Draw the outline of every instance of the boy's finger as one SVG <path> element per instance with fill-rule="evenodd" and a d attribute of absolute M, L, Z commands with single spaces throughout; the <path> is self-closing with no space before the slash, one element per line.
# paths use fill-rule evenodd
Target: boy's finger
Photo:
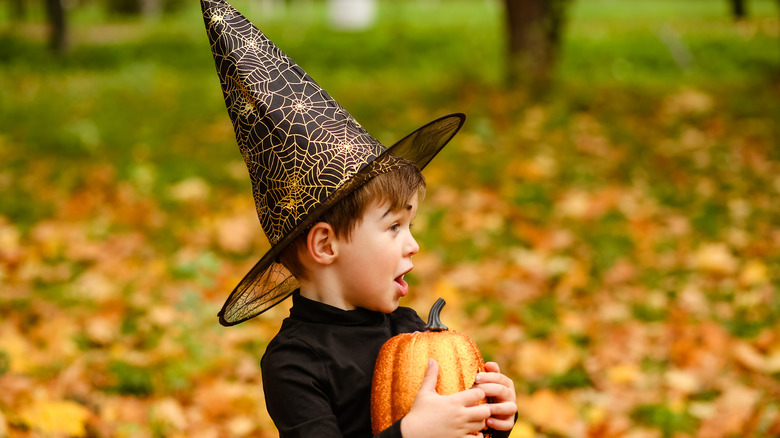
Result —
<path fill-rule="evenodd" d="M 502 384 L 496 383 L 481 383 L 472 387 L 474 388 L 483 390 L 486 396 L 487 397 L 491 397 L 496 399 L 499 401 L 504 401 L 513 400 L 512 395 L 513 394 L 510 388 Z"/>
<path fill-rule="evenodd" d="M 454 397 L 459 405 L 466 406 L 477 406 L 478 402 L 486 398 L 484 391 L 478 388 L 473 388 L 457 393 L 453 394 L 449 397 Z"/>
<path fill-rule="evenodd" d="M 484 383 L 499 383 L 506 386 L 513 386 L 512 380 L 507 376 L 500 373 L 494 372 L 481 372 L 476 375 L 475 382 L 479 384 Z"/>
<path fill-rule="evenodd" d="M 514 418 L 514 415 L 517 411 L 517 405 L 512 402 L 506 402 L 500 403 L 488 404 L 491 413 L 491 417 L 503 417 Z"/>
<path fill-rule="evenodd" d="M 495 373 L 500 373 L 500 369 L 498 364 L 495 362 L 486 362 L 485 365 L 485 370 L 486 372 Z"/>
<path fill-rule="evenodd" d="M 423 391 L 435 392 L 436 385 L 438 380 L 438 366 L 437 362 L 433 359 L 429 359 L 427 368 L 419 391 Z"/>
<path fill-rule="evenodd" d="M 488 427 L 497 430 L 511 430 L 514 425 L 514 416 L 509 419 L 502 420 L 493 418 L 488 419 L 486 423 Z"/>
<path fill-rule="evenodd" d="M 465 408 L 467 409 L 466 418 L 469 424 L 471 424 L 475 426 L 474 430 L 480 430 L 484 428 L 485 421 L 490 418 L 491 414 L 490 408 L 483 404 L 484 405 L 475 405 Z"/>

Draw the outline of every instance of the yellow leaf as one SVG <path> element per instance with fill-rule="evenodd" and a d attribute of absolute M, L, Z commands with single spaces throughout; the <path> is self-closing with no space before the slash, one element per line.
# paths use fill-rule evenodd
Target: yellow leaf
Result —
<path fill-rule="evenodd" d="M 688 114 L 700 114 L 708 112 L 714 107 L 714 99 L 707 93 L 694 89 L 687 88 L 666 98 L 663 107 L 663 113 L 671 117 L 677 117 Z"/>
<path fill-rule="evenodd" d="M 719 274 L 730 274 L 736 271 L 738 262 L 726 245 L 722 243 L 704 244 L 696 253 L 694 257 L 694 262 L 695 266 L 704 271 Z"/>
<path fill-rule="evenodd" d="M 587 217 L 590 211 L 592 201 L 588 193 L 581 191 L 574 191 L 566 194 L 564 197 L 556 206 L 556 210 L 564 216 L 576 219 L 583 219 Z"/>
<path fill-rule="evenodd" d="M 17 228 L 16 228 L 11 224 L 7 224 L 5 218 L 0 217 L 0 253 L 11 255 L 17 253 L 21 248 L 21 235 Z"/>
<path fill-rule="evenodd" d="M 20 417 L 27 425 L 47 435 L 86 436 L 85 424 L 90 414 L 89 410 L 77 403 L 69 401 L 54 401 L 38 400 L 28 407 L 22 410 Z"/>
<path fill-rule="evenodd" d="M 520 420 L 518 420 L 515 424 L 510 434 L 509 438 L 533 438 L 536 436 L 534 427 L 530 423 Z"/>
<path fill-rule="evenodd" d="M 206 181 L 201 178 L 195 177 L 190 177 L 192 178 L 185 179 L 169 187 L 168 196 L 175 200 L 185 202 L 200 202 L 206 200 L 210 193 L 211 188 Z"/>
<path fill-rule="evenodd" d="M 452 282 L 445 280 L 439 280 L 434 286 L 435 293 L 434 296 L 441 297 L 447 302 L 449 309 L 462 309 L 461 296 L 459 291 Z"/>
<path fill-rule="evenodd" d="M 4 351 L 9 356 L 10 362 L 10 371 L 15 372 L 23 372 L 27 371 L 35 365 L 31 359 L 33 348 L 26 339 L 22 336 L 14 325 L 8 323 L 0 327 L 0 351 Z"/>
<path fill-rule="evenodd" d="M 755 260 L 749 260 L 742 269 L 740 273 L 740 282 L 746 285 L 754 285 L 766 283 L 768 280 L 768 271 L 766 266 L 763 262 L 753 259 Z"/>
<path fill-rule="evenodd" d="M 0 437 L 4 438 L 8 436 L 9 432 L 8 431 L 8 424 L 6 419 L 1 410 L 0 413 Z"/>
<path fill-rule="evenodd" d="M 611 367 L 608 371 L 608 377 L 611 382 L 620 383 L 633 383 L 640 377 L 641 373 L 640 369 L 634 364 L 622 364 Z"/>
<path fill-rule="evenodd" d="M 552 342 L 531 340 L 521 344 L 517 352 L 515 369 L 523 378 L 530 379 L 534 379 L 549 375 L 560 375 L 564 374 L 575 366 L 580 360 L 580 355 L 578 349 L 572 343 L 565 340 L 557 340 Z"/>
<path fill-rule="evenodd" d="M 250 435 L 256 428 L 255 420 L 247 416 L 241 415 L 228 420 L 226 424 L 227 428 L 230 432 L 231 436 L 241 437 Z"/>
<path fill-rule="evenodd" d="M 599 424 L 603 423 L 607 417 L 608 413 L 604 406 L 590 406 L 585 408 L 583 412 L 584 417 L 587 423 L 592 425 Z"/>

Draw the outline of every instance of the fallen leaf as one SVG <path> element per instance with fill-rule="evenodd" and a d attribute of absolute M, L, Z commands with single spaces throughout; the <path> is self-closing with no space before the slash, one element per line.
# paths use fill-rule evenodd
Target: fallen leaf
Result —
<path fill-rule="evenodd" d="M 703 419 L 697 436 L 703 438 L 716 438 L 735 435 L 742 435 L 742 430 L 745 423 L 750 417 L 755 405 L 759 398 L 759 391 L 734 383 L 729 383 L 723 390 L 722 394 L 715 402 L 714 414 L 711 417 Z"/>
<path fill-rule="evenodd" d="M 9 436 L 8 423 L 2 411 L 0 411 L 0 438 L 5 438 Z"/>
<path fill-rule="evenodd" d="M 170 198 L 178 201 L 191 202 L 203 201 L 210 195 L 210 187 L 203 178 L 196 177 L 192 177 L 183 180 L 169 187 L 168 194 Z"/>
<path fill-rule="evenodd" d="M 228 421 L 226 425 L 229 432 L 231 436 L 236 436 L 241 437 L 246 436 L 253 432 L 256 428 L 255 421 L 250 417 L 241 415 L 233 418 Z"/>
<path fill-rule="evenodd" d="M 701 246 L 694 255 L 694 265 L 699 269 L 711 273 L 727 275 L 735 272 L 738 264 L 737 260 L 728 248 L 726 244 L 720 243 L 709 243 Z"/>
<path fill-rule="evenodd" d="M 572 436 L 572 435 L 578 424 L 577 414 L 571 402 L 564 397 L 548 389 L 542 389 L 529 396 L 524 396 L 518 397 L 518 409 L 521 413 L 521 415 L 540 428 L 566 436 Z"/>
<path fill-rule="evenodd" d="M 109 314 L 111 315 L 99 315 L 91 317 L 86 321 L 85 330 L 87 337 L 92 341 L 100 345 L 108 345 L 120 335 L 120 327 L 121 321 L 119 315 Z"/>
<path fill-rule="evenodd" d="M 86 435 L 86 422 L 90 415 L 90 411 L 80 404 L 70 401 L 55 401 L 37 400 L 32 405 L 25 408 L 21 411 L 20 416 L 21 420 L 28 426 L 41 432 L 48 435 L 62 435 L 82 437 Z"/>
<path fill-rule="evenodd" d="M 623 438 L 661 438 L 664 436 L 660 430 L 656 429 L 647 428 L 641 427 L 635 427 L 630 431 L 620 436 Z"/>
<path fill-rule="evenodd" d="M 589 215 L 591 207 L 591 200 L 588 193 L 581 191 L 574 191 L 565 195 L 563 199 L 556 204 L 556 210 L 565 217 L 570 217 L 574 219 L 584 219 Z"/>
<path fill-rule="evenodd" d="M 710 111 L 714 105 L 713 97 L 702 91 L 690 88 L 686 88 L 678 92 L 667 97 L 663 105 L 662 111 L 666 117 L 675 118 L 690 114 L 700 114 Z"/>
<path fill-rule="evenodd" d="M 564 374 L 577 364 L 580 360 L 580 354 L 578 349 L 571 342 L 563 341 L 544 341 L 530 340 L 522 343 L 517 353 L 515 371 L 521 376 L 526 379 L 537 379 L 549 375 L 560 375 Z"/>
<path fill-rule="evenodd" d="M 534 438 L 536 435 L 533 425 L 525 421 L 521 420 L 517 420 L 508 438 Z"/>
<path fill-rule="evenodd" d="M 104 399 L 101 404 L 101 416 L 103 421 L 107 423 L 126 424 L 136 424 L 145 422 L 148 418 L 148 407 L 146 401 L 136 398 L 124 396 L 117 396 L 115 397 L 109 397 Z"/>
<path fill-rule="evenodd" d="M 637 365 L 633 364 L 621 364 L 609 368 L 607 372 L 608 380 L 614 383 L 624 384 L 625 383 L 632 383 L 638 380 L 641 376 L 641 371 Z"/>
<path fill-rule="evenodd" d="M 742 341 L 735 344 L 733 350 L 734 357 L 740 364 L 753 371 L 770 375 L 776 373 L 780 372 L 780 351 L 775 351 L 767 355 L 763 355 L 755 348 L 746 342 Z"/>
<path fill-rule="evenodd" d="M 201 408 L 206 415 L 214 419 L 237 414 L 238 412 L 245 411 L 250 408 L 254 408 L 254 403 L 250 387 L 242 384 L 222 381 L 215 381 L 210 383 L 202 383 L 199 387 L 195 389 L 194 397 L 194 401 L 197 406 Z"/>
<path fill-rule="evenodd" d="M 664 378 L 667 385 L 671 388 L 683 394 L 690 394 L 698 392 L 701 386 L 701 382 L 694 372 L 682 370 L 672 369 L 665 373 Z"/>
<path fill-rule="evenodd" d="M 16 372 L 25 372 L 36 364 L 32 359 L 34 351 L 33 347 L 28 341 L 18 330 L 12 323 L 7 323 L 0 327 L 0 351 L 4 351 L 9 357 L 10 364 L 9 371 Z"/>
<path fill-rule="evenodd" d="M 9 257 L 18 253 L 21 248 L 21 234 L 18 229 L 11 224 L 8 223 L 4 217 L 0 216 L 0 256 Z"/>
<path fill-rule="evenodd" d="M 188 423 L 181 404 L 175 399 L 171 398 L 165 398 L 165 399 L 155 402 L 151 409 L 151 421 L 160 425 L 167 429 L 172 429 L 176 431 L 181 431 L 185 429 Z"/>
<path fill-rule="evenodd" d="M 93 270 L 89 270 L 77 278 L 73 285 L 73 293 L 78 296 L 86 297 L 101 303 L 106 302 L 119 296 L 120 288 L 109 278 L 103 273 Z"/>
<path fill-rule="evenodd" d="M 240 214 L 233 216 L 219 218 L 214 225 L 215 228 L 216 240 L 221 249 L 228 252 L 243 253 L 247 252 L 257 237 L 260 227 L 256 214 L 252 213 Z"/>
<path fill-rule="evenodd" d="M 753 259 L 746 262 L 741 271 L 739 277 L 740 283 L 741 283 L 747 286 L 752 286 L 766 283 L 769 279 L 767 266 L 760 260 Z"/>

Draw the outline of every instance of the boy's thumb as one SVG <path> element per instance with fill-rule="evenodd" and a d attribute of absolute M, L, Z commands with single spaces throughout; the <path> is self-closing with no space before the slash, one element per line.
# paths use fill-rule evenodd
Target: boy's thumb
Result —
<path fill-rule="evenodd" d="M 433 359 L 429 359 L 427 368 L 421 385 L 420 390 L 423 391 L 435 392 L 438 379 L 438 370 L 439 368 L 437 362 Z"/>

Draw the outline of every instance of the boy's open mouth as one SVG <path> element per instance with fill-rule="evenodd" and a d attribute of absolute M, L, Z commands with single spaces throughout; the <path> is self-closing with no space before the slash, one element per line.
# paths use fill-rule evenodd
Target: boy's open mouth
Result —
<path fill-rule="evenodd" d="M 395 282 L 398 286 L 398 291 L 399 293 L 402 297 L 407 295 L 409 291 L 409 286 L 408 284 L 403 278 L 405 274 L 401 274 L 401 275 L 395 278 L 394 280 Z"/>

